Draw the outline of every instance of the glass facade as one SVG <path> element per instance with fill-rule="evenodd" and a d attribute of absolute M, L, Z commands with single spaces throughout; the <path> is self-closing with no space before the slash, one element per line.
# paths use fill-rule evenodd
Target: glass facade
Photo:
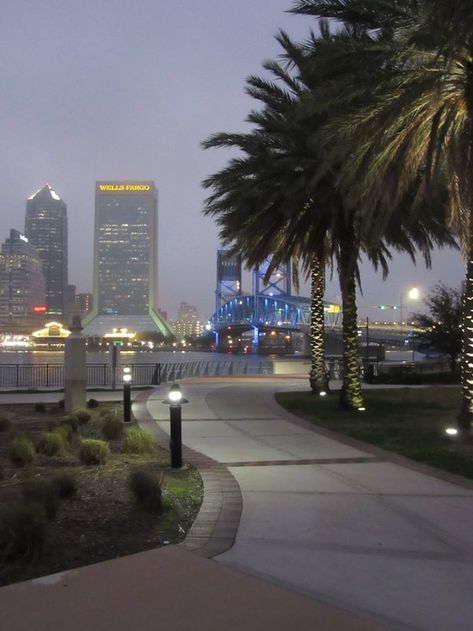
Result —
<path fill-rule="evenodd" d="M 25 226 L 25 234 L 29 241 L 37 250 L 41 261 L 46 284 L 46 303 L 49 314 L 63 315 L 64 311 L 64 303 L 68 278 L 67 212 L 66 204 L 50 186 L 46 185 L 27 200 Z"/>
<path fill-rule="evenodd" d="M 147 315 L 153 306 L 154 282 L 155 220 L 156 212 L 156 190 L 152 182 L 128 183 L 119 182 L 107 183 L 98 182 L 96 190 L 95 259 L 95 274 L 94 301 L 98 315 Z M 139 185 L 147 190 L 139 190 Z"/>
<path fill-rule="evenodd" d="M 35 306 L 44 305 L 45 299 L 45 281 L 42 270 L 42 264 L 37 251 L 19 231 L 11 229 L 9 237 L 2 246 L 0 254 L 0 317 L 5 318 L 25 317 L 33 314 Z"/>

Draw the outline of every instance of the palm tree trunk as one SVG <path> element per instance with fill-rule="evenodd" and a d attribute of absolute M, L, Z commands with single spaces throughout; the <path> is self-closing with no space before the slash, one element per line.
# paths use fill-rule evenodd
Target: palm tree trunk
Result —
<path fill-rule="evenodd" d="M 325 365 L 324 328 L 324 305 L 323 301 L 325 286 L 325 263 L 324 256 L 314 255 L 311 262 L 311 295 L 310 318 L 310 347 L 311 357 L 310 386 L 313 393 L 318 394 L 328 391 L 328 382 L 326 374 Z"/>
<path fill-rule="evenodd" d="M 356 265 L 358 253 L 358 245 L 353 226 L 349 225 L 345 230 L 339 243 L 339 260 L 338 264 L 340 285 L 342 298 L 343 373 L 343 380 L 340 399 L 340 405 L 345 409 L 358 410 L 363 407 L 363 400 L 361 388 L 356 299 Z"/>
<path fill-rule="evenodd" d="M 463 348 L 461 362 L 462 405 L 458 421 L 459 429 L 463 432 L 469 432 L 473 419 L 473 218 L 473 214 L 470 210 L 469 224 L 466 283 L 465 290 L 463 298 L 464 302 L 463 315 Z"/>

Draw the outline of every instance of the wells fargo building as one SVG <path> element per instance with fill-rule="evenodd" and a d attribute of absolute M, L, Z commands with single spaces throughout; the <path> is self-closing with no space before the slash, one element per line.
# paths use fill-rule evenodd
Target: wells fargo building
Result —
<path fill-rule="evenodd" d="M 84 332 L 88 335 L 102 335 L 115 327 L 141 331 L 158 329 L 165 335 L 169 334 L 168 326 L 155 310 L 155 298 L 157 195 L 156 188 L 153 181 L 105 181 L 96 183 L 95 200 L 94 261 L 94 310 L 87 319 Z"/>

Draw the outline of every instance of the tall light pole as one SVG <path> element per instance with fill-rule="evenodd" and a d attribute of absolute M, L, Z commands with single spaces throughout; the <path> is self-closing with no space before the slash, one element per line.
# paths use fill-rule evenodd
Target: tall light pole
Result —
<path fill-rule="evenodd" d="M 403 328 L 403 296 L 407 296 L 411 300 L 418 300 L 420 295 L 419 288 L 414 287 L 400 294 L 400 331 L 402 334 Z"/>

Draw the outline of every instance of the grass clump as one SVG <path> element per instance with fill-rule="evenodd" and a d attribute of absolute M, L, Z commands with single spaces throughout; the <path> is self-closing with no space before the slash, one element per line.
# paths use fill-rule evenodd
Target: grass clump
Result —
<path fill-rule="evenodd" d="M 83 408 L 78 408 L 74 410 L 73 409 L 72 414 L 78 419 L 79 423 L 79 424 L 84 425 L 88 423 L 91 418 L 91 414 L 90 413 L 87 409 Z"/>
<path fill-rule="evenodd" d="M 9 419 L 4 416 L 0 416 L 0 433 L 9 431 L 11 427 L 11 423 Z"/>
<path fill-rule="evenodd" d="M 162 492 L 160 482 L 156 476 L 146 471 L 134 471 L 129 478 L 129 487 L 133 494 L 139 506 L 148 512 L 158 513 L 162 508 Z"/>
<path fill-rule="evenodd" d="M 45 413 L 46 411 L 46 405 L 42 402 L 38 402 L 34 404 L 34 410 L 37 412 L 41 413 Z"/>
<path fill-rule="evenodd" d="M 76 494 L 78 486 L 77 483 L 77 479 L 75 475 L 69 472 L 65 472 L 56 475 L 52 478 L 51 483 L 55 489 L 57 494 L 61 498 L 68 498 L 72 497 Z"/>
<path fill-rule="evenodd" d="M 87 401 L 87 408 L 91 409 L 96 408 L 99 406 L 99 402 L 95 399 L 91 398 Z"/>
<path fill-rule="evenodd" d="M 65 423 L 59 425 L 53 429 L 53 432 L 62 436 L 64 443 L 71 443 L 73 439 L 74 433 L 73 429 L 70 424 Z"/>
<path fill-rule="evenodd" d="M 99 412 L 99 416 L 102 417 L 110 416 L 114 414 L 110 408 L 101 408 Z"/>
<path fill-rule="evenodd" d="M 132 427 L 127 432 L 123 446 L 123 452 L 127 453 L 142 454 L 152 454 L 155 450 L 155 442 L 152 435 L 138 427 Z"/>
<path fill-rule="evenodd" d="M 87 465 L 103 464 L 106 462 L 107 458 L 110 453 L 110 449 L 106 441 L 94 439 L 86 439 L 81 442 L 79 454 L 81 463 Z"/>
<path fill-rule="evenodd" d="M 55 456 L 61 453 L 64 449 L 65 444 L 65 440 L 63 434 L 58 431 L 53 432 L 48 432 L 42 433 L 38 442 L 36 446 L 36 452 L 50 457 Z"/>
<path fill-rule="evenodd" d="M 80 424 L 78 417 L 74 414 L 69 414 L 61 421 L 61 425 L 65 424 L 69 425 L 72 429 L 73 432 L 77 432 L 78 429 Z"/>
<path fill-rule="evenodd" d="M 24 436 L 15 436 L 8 445 L 8 455 L 11 462 L 18 467 L 22 467 L 32 463 L 35 456 L 35 450 L 32 441 Z"/>
<path fill-rule="evenodd" d="M 28 503 L 35 503 L 42 506 L 48 519 L 52 519 L 56 516 L 59 504 L 58 497 L 58 493 L 56 487 L 51 482 L 44 480 L 38 479 L 25 482 L 22 487 L 22 493 L 24 500 Z"/>
<path fill-rule="evenodd" d="M 37 503 L 30 503 L 24 502 L 5 508 L 0 514 L 0 550 L 4 558 L 8 560 L 14 560 L 20 557 L 25 557 L 29 558 L 37 556 L 43 548 L 46 539 L 47 529 L 47 519 L 44 507 Z"/>
<path fill-rule="evenodd" d="M 108 440 L 117 440 L 121 438 L 123 434 L 123 422 L 116 416 L 109 415 L 104 417 L 104 422 L 102 428 L 102 433 L 104 437 Z"/>

